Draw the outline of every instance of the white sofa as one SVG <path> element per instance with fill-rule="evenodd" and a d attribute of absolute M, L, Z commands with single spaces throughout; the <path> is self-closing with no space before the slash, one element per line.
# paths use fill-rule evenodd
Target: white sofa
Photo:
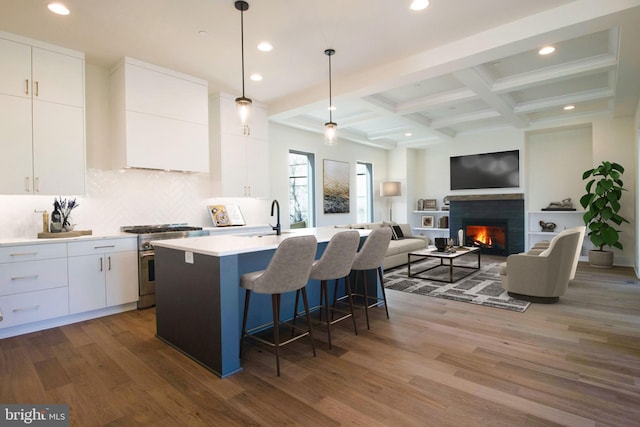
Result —
<path fill-rule="evenodd" d="M 384 259 L 383 268 L 387 269 L 402 265 L 407 263 L 409 252 L 425 248 L 429 245 L 430 241 L 429 237 L 423 236 L 418 236 L 412 235 L 410 224 L 398 224 L 394 222 L 388 222 L 349 224 L 348 225 L 336 226 L 336 228 L 359 229 L 372 229 L 384 227 L 388 227 L 391 225 L 399 225 L 405 238 L 397 240 L 391 240 L 387 253 Z"/>

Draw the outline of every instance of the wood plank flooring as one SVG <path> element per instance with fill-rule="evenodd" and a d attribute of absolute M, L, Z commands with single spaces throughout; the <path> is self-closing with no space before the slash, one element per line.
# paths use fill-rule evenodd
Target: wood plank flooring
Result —
<path fill-rule="evenodd" d="M 302 339 L 282 350 L 282 377 L 275 376 L 275 361 L 272 351 L 248 340 L 241 373 L 223 380 L 155 338 L 155 310 L 134 311 L 7 339 L 0 340 L 0 403 L 65 403 L 71 406 L 71 426 L 125 426 L 146 425 L 169 426 L 295 425 L 312 426 L 355 425 L 378 426 L 625 426 L 640 425 L 640 284 L 630 268 L 599 270 L 581 264 L 576 279 L 559 303 L 551 305 L 532 304 L 524 314 L 388 290 L 391 320 L 387 320 L 382 309 L 373 310 L 371 329 L 367 332 L 363 313 L 358 313 L 359 336 L 354 335 L 348 320 L 333 328 L 333 349 L 329 351 L 324 330 L 315 328 L 318 357 L 312 357 L 308 340 Z M 486 257 L 485 262 L 500 260 Z"/>

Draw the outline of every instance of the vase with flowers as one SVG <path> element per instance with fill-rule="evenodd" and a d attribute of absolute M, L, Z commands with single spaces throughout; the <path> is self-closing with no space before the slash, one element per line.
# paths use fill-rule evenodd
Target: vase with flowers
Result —
<path fill-rule="evenodd" d="M 79 205 L 75 198 L 71 200 L 64 199 L 61 197 L 54 199 L 54 213 L 59 211 L 59 221 L 61 224 L 61 231 L 73 231 L 75 224 L 72 223 L 71 213 L 73 209 Z M 52 213 L 52 232 L 53 230 L 53 215 Z"/>

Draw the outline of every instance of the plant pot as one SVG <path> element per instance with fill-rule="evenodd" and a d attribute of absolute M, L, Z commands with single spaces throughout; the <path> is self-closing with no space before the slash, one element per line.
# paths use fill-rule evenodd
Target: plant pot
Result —
<path fill-rule="evenodd" d="M 613 252 L 609 251 L 591 250 L 588 253 L 588 260 L 590 265 L 597 268 L 611 268 L 613 265 Z"/>

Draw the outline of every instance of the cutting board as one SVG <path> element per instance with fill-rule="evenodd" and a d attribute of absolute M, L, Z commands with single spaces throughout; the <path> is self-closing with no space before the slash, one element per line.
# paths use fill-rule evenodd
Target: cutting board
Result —
<path fill-rule="evenodd" d="M 61 232 L 42 232 L 38 233 L 37 238 L 63 238 L 76 237 L 84 235 L 92 235 L 92 230 L 73 230 L 75 231 Z"/>

